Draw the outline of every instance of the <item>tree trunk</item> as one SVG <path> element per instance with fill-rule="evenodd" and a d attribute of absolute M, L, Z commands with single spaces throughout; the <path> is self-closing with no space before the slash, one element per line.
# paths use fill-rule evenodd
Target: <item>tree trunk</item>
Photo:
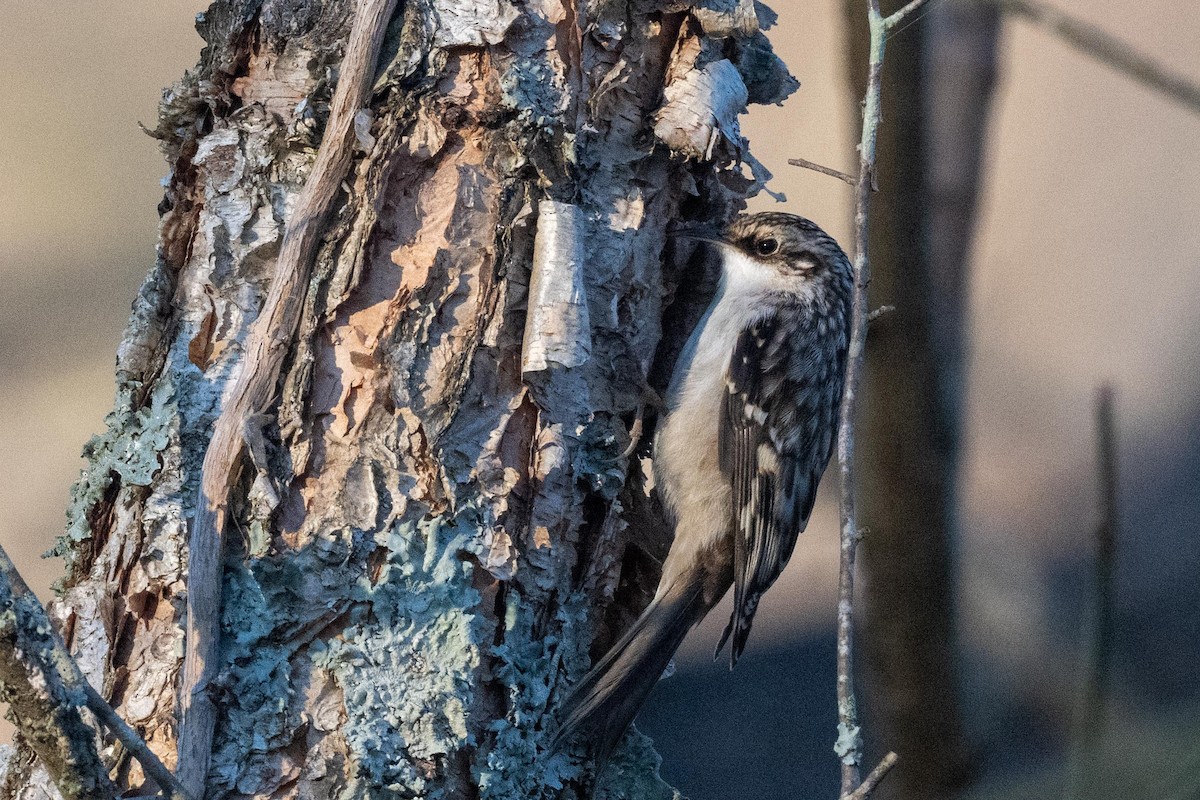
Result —
<path fill-rule="evenodd" d="M 861 515 L 866 536 L 861 558 L 869 589 L 864 594 L 864 646 L 870 732 L 880 750 L 895 749 L 902 761 L 879 793 L 879 797 L 928 800 L 950 796 L 968 781 L 971 767 L 959 705 L 955 630 L 954 551 L 957 517 L 957 475 L 964 364 L 968 262 L 995 62 L 998 21 L 994 5 L 967 1 L 939 4 L 892 35 L 887 51 L 882 128 L 878 145 L 879 191 L 873 207 L 871 238 L 872 270 L 871 305 L 896 307 L 871 325 L 863 414 Z M 850 69 L 854 86 L 864 84 L 865 42 L 859 2 L 847 3 L 851 28 Z"/>
<path fill-rule="evenodd" d="M 759 184 L 736 120 L 747 102 L 778 102 L 796 86 L 767 43 L 750 0 L 699 7 L 635 2 L 512 5 L 506 0 L 432 0 L 402 4 L 389 27 L 369 107 L 355 118 L 359 148 L 316 257 L 272 411 L 246 432 L 248 457 L 229 503 L 219 674 L 211 694 L 220 715 L 208 778 L 208 797 L 303 798 L 417 797 L 508 798 L 584 796 L 595 779 L 586 760 L 540 751 L 556 699 L 649 597 L 668 538 L 643 485 L 640 459 L 625 456 L 634 419 L 706 302 L 706 281 L 664 235 L 670 220 L 727 220 Z M 313 164 L 355 7 L 349 0 L 218 0 L 197 22 L 207 44 L 198 68 L 165 93 L 157 131 L 169 163 L 157 263 L 142 287 L 117 359 L 117 401 L 106 432 L 89 443 L 60 550 L 70 565 L 54 613 L 88 677 L 169 765 L 174 763 L 187 576 L 187 536 L 209 434 L 241 366 L 248 327 L 260 310 L 289 211 Z M 632 733 L 614 758 L 601 797 L 670 797 L 648 740 Z M 47 793 L 45 773 L 20 756 L 10 760 L 0 797 L 37 797 Z M 144 780 L 135 762 L 110 750 L 117 784 L 136 789 Z"/>

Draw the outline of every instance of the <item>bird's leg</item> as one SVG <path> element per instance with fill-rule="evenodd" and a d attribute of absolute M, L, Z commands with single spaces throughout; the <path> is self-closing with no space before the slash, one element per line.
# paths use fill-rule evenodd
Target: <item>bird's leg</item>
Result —
<path fill-rule="evenodd" d="M 665 403 L 659 394 L 642 378 L 641 393 L 637 407 L 635 419 L 629 430 L 630 443 L 622 454 L 622 458 L 628 458 L 634 453 L 640 443 L 644 425 L 644 414 L 646 406 L 650 405 L 657 410 L 661 410 L 665 407 Z"/>

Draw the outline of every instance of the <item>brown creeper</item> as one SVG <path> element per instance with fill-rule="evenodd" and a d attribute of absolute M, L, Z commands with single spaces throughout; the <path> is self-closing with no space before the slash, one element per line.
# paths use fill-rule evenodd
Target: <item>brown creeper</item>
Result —
<path fill-rule="evenodd" d="M 717 294 L 678 359 L 655 440 L 653 462 L 656 482 L 676 531 L 655 597 L 633 626 L 571 691 L 560 711 L 555 746 L 586 731 L 601 762 L 625 731 L 686 634 L 734 585 L 734 610 L 716 652 L 731 638 L 731 669 L 743 651 L 761 597 L 779 576 L 811 514 L 818 483 L 831 455 L 836 434 L 849 336 L 852 268 L 840 246 L 813 222 L 791 214 L 763 213 L 737 217 L 715 244 L 723 270 Z"/>

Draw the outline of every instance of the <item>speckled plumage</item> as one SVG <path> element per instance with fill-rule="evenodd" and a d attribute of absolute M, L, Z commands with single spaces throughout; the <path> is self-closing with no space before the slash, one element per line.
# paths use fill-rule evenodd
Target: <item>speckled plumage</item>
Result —
<path fill-rule="evenodd" d="M 655 598 L 633 627 L 571 692 L 560 714 L 559 742 L 584 729 L 592 732 L 598 752 L 606 753 L 625 730 L 687 632 L 717 603 L 732 584 L 735 588 L 735 608 L 718 650 L 732 637 L 731 666 L 742 653 L 760 598 L 779 576 L 808 520 L 819 481 L 833 449 L 848 346 L 852 268 L 838 244 L 811 221 L 791 214 L 764 213 L 738 216 L 714 245 L 721 251 L 722 275 L 718 293 L 679 357 L 655 441 L 654 470 L 657 485 L 676 530 Z"/>

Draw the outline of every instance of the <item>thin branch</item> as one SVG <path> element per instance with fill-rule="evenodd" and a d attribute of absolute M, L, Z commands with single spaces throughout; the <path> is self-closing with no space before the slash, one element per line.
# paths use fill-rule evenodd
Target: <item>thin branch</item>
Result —
<path fill-rule="evenodd" d="M 1080 51 L 1114 68 L 1146 86 L 1189 108 L 1193 112 L 1200 113 L 1200 85 L 1177 72 L 1171 70 L 1152 58 L 1139 52 L 1132 46 L 1094 25 L 1072 17 L 1038 0 L 993 0 L 1004 11 L 1021 16 L 1056 35 Z"/>
<path fill-rule="evenodd" d="M 868 323 L 872 323 L 881 317 L 896 311 L 896 306 L 892 305 L 883 305 L 868 313 Z"/>
<path fill-rule="evenodd" d="M 926 0 L 913 0 L 884 19 L 885 30 L 889 32 L 898 26 L 909 16 L 916 11 L 928 1 Z"/>
<path fill-rule="evenodd" d="M 867 86 L 864 99 L 862 131 L 859 147 L 859 174 L 856 182 L 854 288 L 851 329 L 844 393 L 841 406 L 839 435 L 841 543 L 840 550 L 837 655 L 837 685 L 839 736 L 835 750 L 842 760 L 841 797 L 849 797 L 861 789 L 859 768 L 862 758 L 862 743 L 853 678 L 853 612 L 856 551 L 860 536 L 855 503 L 857 480 L 855 469 L 855 422 L 858 394 L 865 358 L 865 346 L 869 317 L 867 290 L 869 283 L 869 212 L 875 172 L 876 145 L 881 119 L 882 70 L 888 30 L 921 6 L 925 0 L 915 0 L 888 18 L 881 14 L 878 0 L 867 0 L 870 43 Z M 868 787 L 860 798 L 871 791 Z"/>
<path fill-rule="evenodd" d="M 235 483 L 244 448 L 243 429 L 248 419 L 267 410 L 275 394 L 282 363 L 294 335 L 315 254 L 326 223 L 351 162 L 355 142 L 354 117 L 367 101 L 378 53 L 397 0 L 359 0 L 324 136 L 310 175 L 289 218 L 271 280 L 270 291 L 247 336 L 242 370 L 216 423 L 204 460 L 197 509 L 189 541 L 186 648 L 181 697 L 183 715 L 179 738 L 179 774 L 185 788 L 198 798 L 204 795 L 217 713 L 208 691 L 219 669 L 222 567 L 228 496 Z"/>
<path fill-rule="evenodd" d="M 856 186 L 858 181 L 857 177 L 833 168 L 828 167 L 800 158 L 793 158 L 788 160 L 789 165 L 795 166 L 807 169 L 829 176 L 836 178 L 852 186 Z"/>
<path fill-rule="evenodd" d="M 1115 416 L 1113 406 L 1113 389 L 1104 384 L 1097 392 L 1095 404 L 1095 423 L 1097 438 L 1097 461 L 1100 519 L 1095 532 L 1096 550 L 1092 606 L 1085 631 L 1083 677 L 1077 702 L 1065 794 L 1065 798 L 1082 798 L 1090 795 L 1087 779 L 1095 770 L 1105 723 L 1114 626 L 1114 580 L 1119 524 Z"/>
<path fill-rule="evenodd" d="M 188 800 L 188 796 L 179 782 L 147 745 L 138 733 L 124 721 L 89 683 L 54 627 L 41 604 L 29 589 L 4 550 L 0 547 L 0 604 L 22 630 L 33 632 L 39 644 L 31 646 L 28 639 L 21 645 L 23 664 L 27 676 L 36 675 L 30 682 L 45 682 L 48 692 L 60 685 L 65 693 L 60 699 L 66 706 L 22 723 L 21 714 L 17 714 L 19 727 L 62 791 L 62 783 L 55 775 L 47 755 L 37 748 L 27 729 L 31 723 L 41 732 L 45 720 L 57 720 L 64 713 L 78 717 L 78 707 L 86 706 L 104 727 L 112 733 L 142 766 L 146 775 L 155 781 L 171 800 Z M 9 697 L 22 689 L 20 682 L 11 680 L 16 665 L 11 664 L 6 632 L 0 639 L 0 659 L 5 693 Z M 80 719 L 80 736 L 85 735 L 87 744 L 94 751 L 94 732 Z M 35 673 L 29 672 L 32 663 L 23 658 L 31 653 L 42 663 Z M 108 776 L 97 755 L 98 774 Z"/>
<path fill-rule="evenodd" d="M 0 546 L 0 698 L 9 704 L 11 715 L 25 741 L 45 766 L 51 778 L 66 800 L 91 800 L 114 797 L 114 788 L 96 749 L 96 733 L 83 720 L 79 710 L 87 701 L 80 686 L 71 680 L 74 661 L 67 652 L 41 604 L 29 589 L 4 550 Z"/>
<path fill-rule="evenodd" d="M 138 762 L 147 776 L 156 782 L 170 800 L 188 800 L 188 793 L 173 773 L 169 770 L 135 730 L 118 715 L 112 707 L 86 680 L 80 672 L 78 678 L 86 695 L 86 703 L 88 708 Z"/>
<path fill-rule="evenodd" d="M 899 760 L 896 753 L 890 751 L 868 775 L 856 790 L 844 798 L 844 800 L 866 800 L 882 781 Z"/>

